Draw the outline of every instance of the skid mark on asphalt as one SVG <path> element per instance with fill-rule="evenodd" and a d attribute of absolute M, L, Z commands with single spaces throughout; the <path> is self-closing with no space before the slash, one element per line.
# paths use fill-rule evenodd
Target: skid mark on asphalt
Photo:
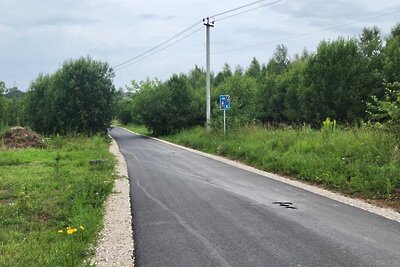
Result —
<path fill-rule="evenodd" d="M 148 193 L 146 189 L 142 186 L 141 185 L 138 180 L 136 180 L 136 184 L 145 194 L 145 195 L 156 203 L 163 209 L 168 212 L 173 216 L 174 216 L 178 223 L 185 228 L 185 230 L 191 234 L 199 240 L 204 246 L 213 258 L 217 259 L 219 262 L 221 266 L 227 267 L 231 265 L 220 255 L 212 244 L 202 235 L 197 231 L 187 224 L 182 217 L 175 212 L 170 209 L 159 200 Z"/>

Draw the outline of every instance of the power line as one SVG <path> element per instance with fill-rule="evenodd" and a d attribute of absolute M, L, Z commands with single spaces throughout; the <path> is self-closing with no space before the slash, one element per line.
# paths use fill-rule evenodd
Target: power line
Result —
<path fill-rule="evenodd" d="M 198 21 L 191 26 L 178 33 L 165 41 L 146 51 L 134 57 L 119 64 L 113 67 L 115 69 L 130 62 L 143 56 L 149 53 L 166 44 L 176 38 L 190 30 L 195 27 L 200 23 L 201 23 L 201 19 L 200 21 Z"/>
<path fill-rule="evenodd" d="M 261 0 L 253 2 L 252 2 L 248 4 L 240 6 L 236 8 L 235 8 L 219 13 L 212 16 L 210 16 L 215 18 L 222 15 L 236 11 L 250 6 L 255 5 L 262 2 L 264 2 L 267 0 Z M 281 1 L 283 0 L 279 0 L 266 4 L 267 5 L 275 4 L 276 3 Z"/>
<path fill-rule="evenodd" d="M 270 41 L 242 47 L 232 49 L 213 53 L 213 55 L 217 55 L 229 53 L 248 49 L 267 45 L 283 41 L 297 38 L 307 36 L 313 34 L 336 29 L 341 28 L 362 22 L 367 21 L 386 16 L 398 13 L 400 12 L 400 10 L 396 10 L 396 11 L 391 12 L 371 17 L 370 17 L 356 21 L 326 28 L 320 30 L 299 34 L 297 34 L 279 39 L 274 40 Z"/>
<path fill-rule="evenodd" d="M 182 38 L 168 45 L 168 43 L 197 26 L 197 25 L 203 21 L 200 20 L 195 23 L 189 27 L 171 37 L 165 41 L 144 52 L 121 63 L 113 67 L 115 70 L 119 70 L 128 66 L 132 65 L 164 50 L 179 42 L 195 33 L 201 29 L 198 29 L 186 35 Z M 261 0 L 253 2 L 248 4 L 244 5 L 216 14 L 210 17 L 216 17 L 246 8 L 266 1 L 267 0 Z M 218 20 L 224 20 L 241 14 L 246 13 L 251 11 L 265 6 L 275 4 L 284 0 L 278 0 L 273 2 L 267 3 L 260 6 L 231 15 L 224 17 Z M 167 44 L 167 46 L 163 46 Z M 158 50 L 158 48 L 162 48 Z M 154 53 L 150 53 L 154 51 Z"/>
<path fill-rule="evenodd" d="M 325 31 L 330 30 L 336 29 L 365 21 L 367 21 L 386 16 L 398 13 L 400 10 L 395 10 L 395 11 L 371 17 L 348 23 L 334 26 L 316 31 L 290 36 L 284 38 L 273 40 L 274 41 L 265 42 L 253 45 L 222 51 L 214 53 L 213 55 L 218 55 L 247 49 L 265 45 L 279 42 L 300 37 L 303 37 L 308 35 Z M 186 64 L 181 66 L 179 69 L 187 67 L 192 65 L 200 60 L 205 58 L 205 56 L 203 56 Z M 168 75 L 166 72 L 165 74 L 161 75 L 161 77 Z"/>
<path fill-rule="evenodd" d="M 227 19 L 240 15 L 253 11 L 257 9 L 259 9 L 266 6 L 272 5 L 276 3 L 280 2 L 283 0 L 280 0 L 276 1 L 264 4 L 247 10 L 236 13 L 235 14 L 226 16 L 219 19 L 216 21 L 221 21 Z"/>
<path fill-rule="evenodd" d="M 196 33 L 203 29 L 202 25 L 201 27 L 191 32 L 179 39 L 155 51 L 154 50 L 156 49 L 152 49 L 153 52 L 151 54 L 147 54 L 149 55 L 143 57 L 137 56 L 135 61 L 130 61 L 129 64 L 124 64 L 126 65 L 114 67 L 115 70 L 119 70 L 130 66 L 136 63 L 146 59 L 168 48 L 183 40 Z"/>

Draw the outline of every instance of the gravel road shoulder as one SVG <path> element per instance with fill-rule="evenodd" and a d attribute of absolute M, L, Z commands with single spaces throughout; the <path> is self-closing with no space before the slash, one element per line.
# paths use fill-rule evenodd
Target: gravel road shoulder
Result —
<path fill-rule="evenodd" d="M 128 177 L 127 166 L 124 157 L 120 152 L 117 144 L 113 138 L 112 143 L 110 147 L 110 151 L 118 160 L 115 171 L 120 178 L 116 180 L 112 194 L 110 195 L 105 204 L 104 228 L 100 233 L 99 241 L 97 246 L 95 249 L 95 255 L 91 262 L 97 266 L 117 266 L 121 267 L 128 266 L 134 266 L 135 261 L 134 254 L 134 244 L 132 226 L 132 220 L 130 202 L 130 187 Z"/>

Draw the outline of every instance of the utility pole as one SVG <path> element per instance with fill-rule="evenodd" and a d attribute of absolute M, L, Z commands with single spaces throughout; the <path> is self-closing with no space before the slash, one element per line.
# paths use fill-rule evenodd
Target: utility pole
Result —
<path fill-rule="evenodd" d="M 209 131 L 210 123 L 210 116 L 211 112 L 210 101 L 210 94 L 211 96 L 210 89 L 210 27 L 214 27 L 214 22 L 216 21 L 212 18 L 207 17 L 203 19 L 203 23 L 206 27 L 206 120 L 207 128 Z"/>

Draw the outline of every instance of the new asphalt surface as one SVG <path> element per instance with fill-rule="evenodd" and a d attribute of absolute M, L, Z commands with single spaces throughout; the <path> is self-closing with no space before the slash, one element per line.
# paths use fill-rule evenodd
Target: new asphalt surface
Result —
<path fill-rule="evenodd" d="M 137 266 L 296 266 L 400 266 L 400 223 L 392 221 L 366 211 L 352 207 L 287 184 L 276 181 L 152 139 L 134 134 L 119 128 L 114 128 L 110 133 L 117 142 L 127 162 L 131 186 L 131 196 Z"/>

